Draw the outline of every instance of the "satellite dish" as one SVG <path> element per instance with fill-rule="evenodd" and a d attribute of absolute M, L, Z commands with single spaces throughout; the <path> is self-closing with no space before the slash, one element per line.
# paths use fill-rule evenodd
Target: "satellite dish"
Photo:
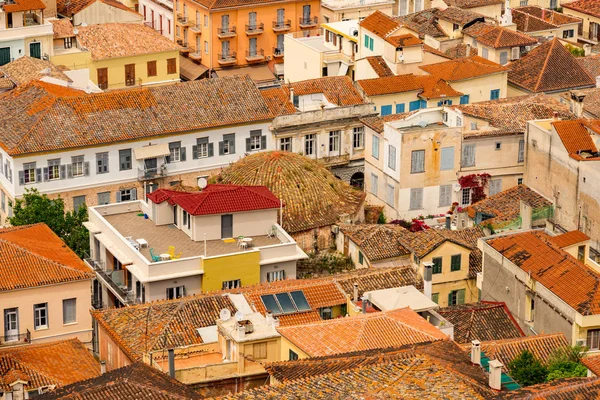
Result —
<path fill-rule="evenodd" d="M 205 187 L 209 184 L 208 183 L 206 179 L 207 178 L 202 177 L 198 178 L 198 186 L 202 189 L 207 188 Z"/>
<path fill-rule="evenodd" d="M 351 27 L 349 31 L 350 35 L 353 36 L 358 36 L 358 31 L 355 27 Z"/>
<path fill-rule="evenodd" d="M 238 322 L 242 320 L 244 317 L 244 313 L 240 311 L 237 311 L 235 314 L 235 318 Z"/>
<path fill-rule="evenodd" d="M 456 193 L 457 192 L 461 190 L 461 185 L 457 183 L 453 184 L 453 189 Z"/>
<path fill-rule="evenodd" d="M 231 317 L 231 313 L 229 309 L 222 309 L 220 312 L 220 319 L 224 321 L 226 321 L 230 319 Z"/>
<path fill-rule="evenodd" d="M 76 36 L 79 32 L 77 28 L 76 27 L 73 31 L 73 32 Z"/>

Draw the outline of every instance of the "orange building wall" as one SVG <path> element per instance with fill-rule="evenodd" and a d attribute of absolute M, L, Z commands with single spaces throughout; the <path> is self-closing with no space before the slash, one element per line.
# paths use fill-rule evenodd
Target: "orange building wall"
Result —
<path fill-rule="evenodd" d="M 202 49 L 202 64 L 210 68 L 219 69 L 218 56 L 222 51 L 221 43 L 225 40 L 230 40 L 230 53 L 237 52 L 237 66 L 249 64 L 246 60 L 246 52 L 249 47 L 249 38 L 257 37 L 257 50 L 264 49 L 265 61 L 273 56 L 273 50 L 277 45 L 277 34 L 300 31 L 299 19 L 302 15 L 303 5 L 311 5 L 311 18 L 315 16 L 320 17 L 320 1 L 312 0 L 293 2 L 281 2 L 233 8 L 225 10 L 211 11 L 189 0 L 177 1 L 174 7 L 174 13 L 183 15 L 183 7 L 185 3 L 187 10 L 187 15 L 191 25 L 196 23 L 196 11 L 200 12 L 202 28 L 200 35 L 200 42 Z M 229 27 L 235 26 L 237 30 L 236 37 L 225 39 L 219 39 L 217 35 L 218 29 L 221 25 L 221 15 L 229 14 Z M 249 21 L 248 13 L 257 12 L 257 24 L 264 23 L 264 33 L 254 36 L 248 36 L 245 31 L 245 26 Z M 274 32 L 272 27 L 277 18 L 277 11 L 280 7 L 285 9 L 285 20 L 291 20 L 291 29 L 286 32 Z M 187 44 L 195 48 L 197 33 L 187 28 Z M 204 17 L 209 14 L 209 26 L 204 26 Z M 174 37 L 183 41 L 183 27 L 180 26 L 180 37 Z M 208 55 L 205 49 L 205 40 L 209 45 Z M 321 22 L 319 18 L 317 26 L 311 29 L 316 29 Z M 177 25 L 181 24 L 176 21 Z"/>
<path fill-rule="evenodd" d="M 119 347 L 110 337 L 100 324 L 98 327 L 98 335 L 99 357 L 100 361 L 106 361 L 106 367 L 107 371 L 123 367 L 131 364 L 131 361 Z M 109 355 L 108 347 L 111 346 L 111 351 Z"/>

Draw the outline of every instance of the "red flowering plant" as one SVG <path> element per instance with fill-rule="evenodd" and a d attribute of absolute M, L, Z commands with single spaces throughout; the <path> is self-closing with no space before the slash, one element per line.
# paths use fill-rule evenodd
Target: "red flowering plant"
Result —
<path fill-rule="evenodd" d="M 425 224 L 423 220 L 415 218 L 415 219 L 412 220 L 412 225 L 411 223 L 410 231 L 413 232 L 421 231 L 431 228 L 426 224 Z"/>
<path fill-rule="evenodd" d="M 477 174 L 466 175 L 459 178 L 458 181 L 462 189 L 469 188 L 471 189 L 471 204 L 475 203 L 486 198 L 485 189 L 488 185 L 491 175 L 487 173 Z"/>

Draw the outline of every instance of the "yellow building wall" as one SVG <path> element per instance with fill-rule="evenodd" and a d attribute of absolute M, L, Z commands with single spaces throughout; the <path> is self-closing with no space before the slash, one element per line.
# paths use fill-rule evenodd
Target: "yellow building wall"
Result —
<path fill-rule="evenodd" d="M 206 258 L 202 261 L 202 268 L 204 272 L 202 280 L 202 292 L 209 292 L 222 289 L 222 283 L 225 281 L 240 279 L 243 287 L 260 283 L 260 252 L 256 250 L 246 252 L 214 257 Z"/>
<path fill-rule="evenodd" d="M 392 105 L 392 113 L 396 113 L 396 104 L 405 104 L 405 112 L 409 112 L 409 103 L 420 99 L 417 95 L 420 91 L 412 91 L 410 92 L 405 92 L 393 94 L 377 96 L 370 96 L 369 99 L 375 105 L 377 113 L 381 113 L 381 107 L 384 105 Z M 382 157 L 382 154 L 379 156 Z"/>
<path fill-rule="evenodd" d="M 29 48 L 30 43 L 35 42 L 41 42 L 41 52 L 42 56 L 45 55 L 49 55 L 53 54 L 53 37 L 49 35 L 47 36 L 41 36 L 25 38 L 24 41 L 25 44 L 24 49 L 26 56 L 31 56 L 30 51 L 30 46 Z"/>
<path fill-rule="evenodd" d="M 476 7 L 469 8 L 469 11 L 480 14 L 486 17 L 486 19 L 493 19 L 499 21 L 502 15 L 503 4 L 502 3 L 498 4 L 488 5 Z"/>
<path fill-rule="evenodd" d="M 588 37 L 590 22 L 594 22 L 600 25 L 600 17 L 582 13 L 568 8 L 563 8 L 563 12 L 564 14 L 579 18 L 583 20 L 583 34 L 578 36 L 587 39 Z M 566 3 L 567 1 L 563 1 Z"/>
<path fill-rule="evenodd" d="M 274 362 L 281 361 L 281 343 L 281 338 L 275 338 L 267 341 L 263 340 L 259 340 L 251 342 L 245 342 L 239 346 L 240 350 L 240 355 L 248 356 L 256 361 L 261 363 L 270 362 Z M 254 345 L 259 344 L 266 343 L 267 348 L 266 357 L 264 358 L 254 358 Z M 246 372 L 251 372 L 244 370 L 244 365 L 245 357 L 238 357 L 239 367 L 238 372 L 242 374 Z"/>
<path fill-rule="evenodd" d="M 285 361 L 289 360 L 289 351 L 291 350 L 298 355 L 298 359 L 302 359 L 309 358 L 310 356 L 291 342 L 283 336 L 281 338 L 281 350 L 280 354 L 281 358 L 280 361 Z"/>
<path fill-rule="evenodd" d="M 499 98 L 507 98 L 507 72 L 494 74 L 467 80 L 449 82 L 453 89 L 466 94 L 470 94 L 469 102 L 472 103 L 490 100 L 491 90 L 500 89 L 500 94 Z"/>

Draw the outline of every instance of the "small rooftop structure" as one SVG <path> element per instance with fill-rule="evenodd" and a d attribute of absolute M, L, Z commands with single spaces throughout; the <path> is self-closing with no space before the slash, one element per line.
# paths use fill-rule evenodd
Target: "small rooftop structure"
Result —
<path fill-rule="evenodd" d="M 532 46 L 537 44 L 538 40 L 528 35 L 500 26 L 482 22 L 470 26 L 463 31 L 464 34 L 474 38 L 478 41 L 477 42 L 495 49 L 514 47 Z"/>
<path fill-rule="evenodd" d="M 237 320 L 237 318 L 232 317 L 225 321 L 221 320 L 218 321 L 218 328 L 220 333 L 224 338 L 233 340 L 237 343 L 242 343 L 246 342 L 273 338 L 277 338 L 280 336 L 276 329 L 276 326 L 272 317 L 264 317 L 261 313 L 253 312 L 254 313 L 244 314 L 241 320 Z"/>
<path fill-rule="evenodd" d="M 363 298 L 367 298 L 375 306 L 382 311 L 387 311 L 407 307 L 418 313 L 424 311 L 435 309 L 439 307 L 438 305 L 418 290 L 413 286 L 405 286 L 403 287 L 384 289 L 366 292 L 363 294 Z"/>

